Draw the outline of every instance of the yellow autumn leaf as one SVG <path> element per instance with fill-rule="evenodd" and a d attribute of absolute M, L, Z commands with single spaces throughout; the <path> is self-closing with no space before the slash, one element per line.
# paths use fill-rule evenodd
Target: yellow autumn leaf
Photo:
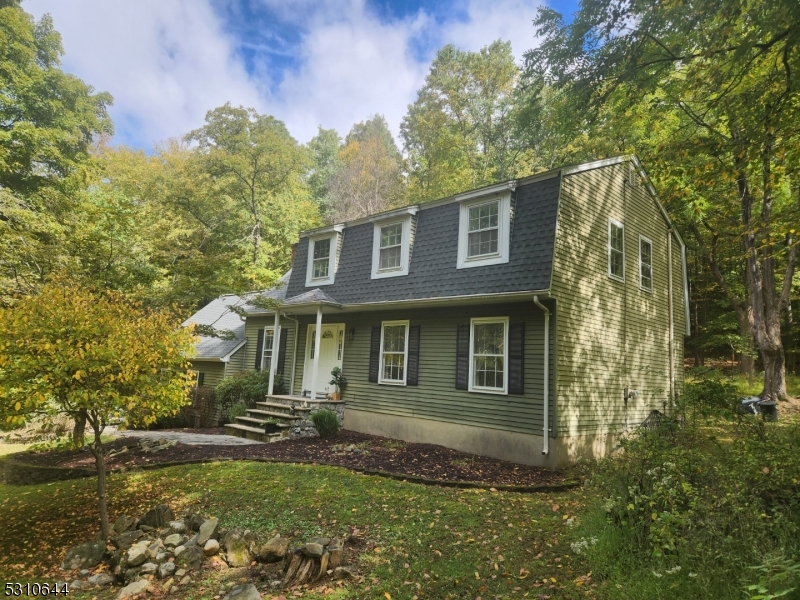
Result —
<path fill-rule="evenodd" d="M 16 402 L 14 406 L 15 411 L 19 411 L 21 407 L 21 403 L 20 402 Z"/>
<path fill-rule="evenodd" d="M 384 595 L 387 600 L 391 600 L 392 597 L 390 593 L 388 592 L 384 592 Z"/>

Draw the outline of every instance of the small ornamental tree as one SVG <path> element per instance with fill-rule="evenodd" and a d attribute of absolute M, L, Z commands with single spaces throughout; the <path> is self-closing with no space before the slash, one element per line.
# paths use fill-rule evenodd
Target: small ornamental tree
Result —
<path fill-rule="evenodd" d="M 106 499 L 106 474 L 101 434 L 108 423 L 115 420 L 150 424 L 160 417 L 173 414 L 188 401 L 189 378 L 187 358 L 193 347 L 193 335 L 190 329 L 180 327 L 180 320 L 168 312 L 148 312 L 114 292 L 95 292 L 62 280 L 47 284 L 39 295 L 25 297 L 12 307 L 0 310 L 0 415 L 6 427 L 20 426 L 30 415 L 58 412 L 68 414 L 76 419 L 85 418 L 95 434 L 91 448 L 97 468 L 99 509 L 103 538 L 108 539 L 109 529 Z"/>

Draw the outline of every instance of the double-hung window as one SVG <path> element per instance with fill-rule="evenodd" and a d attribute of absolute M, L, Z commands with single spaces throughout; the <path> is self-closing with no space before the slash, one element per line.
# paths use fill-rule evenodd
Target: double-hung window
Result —
<path fill-rule="evenodd" d="M 513 185 L 504 184 L 460 196 L 459 243 L 457 261 L 457 269 L 506 263 L 509 261 L 509 255 L 511 224 L 511 198 Z"/>
<path fill-rule="evenodd" d="M 333 284 L 336 271 L 338 251 L 342 233 L 343 226 L 337 225 L 309 238 L 308 259 L 306 278 L 306 287 Z"/>
<path fill-rule="evenodd" d="M 380 383 L 406 385 L 408 346 L 408 321 L 389 321 L 382 323 L 381 340 Z"/>
<path fill-rule="evenodd" d="M 414 230 L 415 216 L 418 210 L 417 206 L 412 206 L 383 215 L 374 216 L 374 228 L 371 278 L 375 279 L 408 275 L 409 270 L 410 252 Z"/>
<path fill-rule="evenodd" d="M 609 219 L 608 224 L 608 275 L 613 279 L 620 281 L 624 281 L 624 229 L 622 223 L 613 219 Z"/>
<path fill-rule="evenodd" d="M 471 320 L 470 351 L 470 391 L 481 391 L 499 393 L 506 393 L 508 386 L 508 318 L 475 318 Z"/>
<path fill-rule="evenodd" d="M 639 235 L 639 271 L 640 279 L 639 284 L 641 289 L 647 291 L 652 291 L 653 287 L 652 270 L 652 243 L 648 238 Z"/>
<path fill-rule="evenodd" d="M 271 369 L 271 365 L 273 357 L 274 341 L 274 328 L 270 327 L 264 329 L 264 336 L 262 360 L 262 370 L 268 373 Z"/>

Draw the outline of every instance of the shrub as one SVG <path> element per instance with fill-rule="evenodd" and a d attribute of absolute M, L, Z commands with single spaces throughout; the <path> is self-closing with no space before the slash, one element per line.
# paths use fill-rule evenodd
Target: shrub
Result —
<path fill-rule="evenodd" d="M 248 408 L 253 408 L 258 401 L 263 401 L 268 393 L 269 381 L 269 371 L 242 371 L 230 377 L 224 378 L 215 388 L 216 401 L 220 409 L 221 423 L 231 422 L 228 416 L 230 407 L 237 402 L 241 402 Z M 278 395 L 286 392 L 286 386 L 282 373 L 276 373 L 273 384 L 273 392 Z"/>
<path fill-rule="evenodd" d="M 590 509 L 574 532 L 576 544 L 581 539 L 597 539 L 590 545 L 580 547 L 597 576 L 626 582 L 629 597 L 703 597 L 703 590 L 714 589 L 717 598 L 739 598 L 744 586 L 760 580 L 750 567 L 764 563 L 764 555 L 786 555 L 787 565 L 800 561 L 800 423 L 765 423 L 759 416 L 735 414 L 736 392 L 731 382 L 713 374 L 696 384 L 689 384 L 673 418 L 665 420 L 665 427 L 652 431 L 638 430 L 621 442 L 623 453 L 593 465 L 587 486 L 601 499 Z"/>
<path fill-rule="evenodd" d="M 328 409 L 321 409 L 311 414 L 310 417 L 315 427 L 321 438 L 328 438 L 335 437 L 339 431 L 339 423 L 337 414 L 335 411 Z"/>
<path fill-rule="evenodd" d="M 236 402 L 229 407 L 227 413 L 227 422 L 233 422 L 237 417 L 241 417 L 247 415 L 247 407 L 244 403 L 240 402 Z"/>

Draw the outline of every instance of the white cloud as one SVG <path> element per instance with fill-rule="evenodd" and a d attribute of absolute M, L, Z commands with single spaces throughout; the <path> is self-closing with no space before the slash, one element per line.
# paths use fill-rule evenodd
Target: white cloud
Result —
<path fill-rule="evenodd" d="M 296 138 L 305 143 L 315 134 L 318 124 L 346 135 L 353 123 L 377 113 L 384 114 L 396 136 L 403 116 L 423 82 L 436 48 L 448 42 L 467 50 L 477 50 L 497 39 L 510 39 L 517 58 L 534 43 L 532 21 L 538 4 L 537 0 L 453 0 L 460 19 L 435 19 L 424 9 L 403 19 L 386 20 L 365 5 L 364 0 L 299 0 L 295 2 L 261 0 L 284 21 L 301 28 L 300 42 L 294 49 L 300 65 L 272 79 L 281 82 L 272 89 L 260 63 L 249 74 L 237 50 L 243 41 L 234 39 L 209 0 L 140 0 L 133 2 L 110 2 L 106 0 L 28 0 L 23 7 L 38 17 L 49 11 L 62 35 L 66 52 L 64 67 L 100 90 L 110 91 L 116 98 L 112 113 L 117 129 L 117 139 L 148 147 L 167 137 L 180 135 L 201 125 L 206 111 L 226 103 L 249 106 L 282 119 Z M 247 44 L 271 44 L 267 36 L 262 40 L 246 39 Z M 420 56 L 419 46 L 429 50 Z"/>
<path fill-rule="evenodd" d="M 237 105 L 264 107 L 257 83 L 250 78 L 234 53 L 235 41 L 227 38 L 216 15 L 205 0 L 137 0 L 133 2 L 110 2 L 106 0 L 30 0 L 22 6 L 38 18 L 46 12 L 52 15 L 56 30 L 61 33 L 65 50 L 64 69 L 76 74 L 96 89 L 110 92 L 115 97 L 111 113 L 116 125 L 117 139 L 139 145 L 149 146 L 168 137 L 177 136 L 201 125 L 206 111 L 230 100 Z"/>

